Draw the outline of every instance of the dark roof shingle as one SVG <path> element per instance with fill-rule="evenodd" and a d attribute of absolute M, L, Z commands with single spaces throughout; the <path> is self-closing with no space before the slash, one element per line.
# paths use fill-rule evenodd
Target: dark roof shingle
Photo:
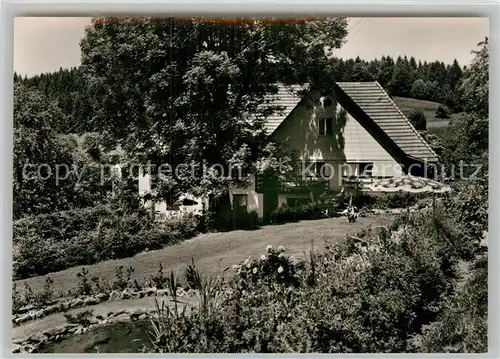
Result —
<path fill-rule="evenodd" d="M 269 100 L 271 100 L 272 106 L 279 106 L 280 110 L 271 115 L 267 117 L 265 127 L 268 134 L 272 134 L 278 127 L 290 114 L 293 110 L 298 104 L 302 98 L 298 92 L 304 88 L 298 85 L 287 86 L 280 84 L 278 86 L 278 92 L 269 97 Z"/>

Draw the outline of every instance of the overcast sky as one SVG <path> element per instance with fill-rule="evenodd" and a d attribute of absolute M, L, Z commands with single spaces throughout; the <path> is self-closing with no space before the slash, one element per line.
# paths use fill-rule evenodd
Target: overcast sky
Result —
<path fill-rule="evenodd" d="M 363 59 L 370 60 L 384 55 L 399 56 L 413 56 L 418 60 L 432 61 L 437 60 L 450 63 L 456 58 L 462 66 L 467 65 L 472 58 L 471 51 L 476 48 L 476 44 L 484 39 L 488 34 L 488 18 L 349 18 L 349 33 L 346 44 L 337 52 L 337 56 L 344 58 L 354 58 L 359 55 Z M 85 26 L 90 24 L 90 18 L 16 18 L 14 25 L 14 70 L 21 74 L 31 75 L 79 65 L 80 61 L 79 41 L 83 37 Z"/>

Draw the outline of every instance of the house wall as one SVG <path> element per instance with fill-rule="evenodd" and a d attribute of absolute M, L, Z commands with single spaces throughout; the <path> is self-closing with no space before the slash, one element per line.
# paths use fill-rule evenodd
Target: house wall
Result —
<path fill-rule="evenodd" d="M 259 218 L 263 218 L 263 194 L 255 192 L 255 177 L 251 176 L 250 183 L 247 187 L 244 188 L 231 185 L 229 191 L 231 205 L 233 205 L 233 201 L 234 195 L 240 194 L 247 195 L 247 208 L 248 212 L 256 211 Z"/>
<path fill-rule="evenodd" d="M 402 169 L 388 152 L 365 130 L 361 124 L 348 113 L 348 109 L 344 108 L 335 101 L 334 94 L 332 104 L 326 108 L 321 104 L 320 97 L 316 94 L 312 94 L 311 98 L 303 100 L 291 113 L 272 135 L 274 141 L 288 145 L 290 149 L 295 150 L 302 162 L 300 166 L 303 170 L 309 161 L 315 162 L 319 161 L 324 162 L 328 165 L 329 171 L 328 179 L 332 190 L 340 190 L 342 186 L 342 166 L 350 165 L 354 174 L 358 174 L 356 168 L 358 163 L 373 163 L 373 176 L 380 177 L 389 177 L 401 175 Z M 247 210 L 252 211 L 256 210 L 259 217 L 263 218 L 263 194 L 256 192 L 254 183 L 245 188 L 230 187 L 230 199 L 232 204 L 234 194 L 247 194 Z M 319 135 L 319 118 L 333 118 L 333 135 Z M 151 191 L 151 183 L 148 175 L 140 175 L 139 180 L 139 191 L 141 195 Z M 278 205 L 285 203 L 287 198 L 308 198 L 307 194 L 284 194 L 278 194 Z M 155 205 L 155 210 L 166 211 L 166 204 L 160 203 Z"/>
<path fill-rule="evenodd" d="M 285 144 L 292 150 L 296 151 L 301 161 L 300 168 L 304 169 L 308 167 L 304 161 L 320 161 L 325 163 L 329 169 L 327 178 L 330 182 L 330 189 L 339 190 L 342 186 L 342 166 L 349 163 L 371 162 L 374 166 L 373 176 L 385 176 L 390 177 L 402 174 L 401 168 L 388 152 L 363 128 L 361 124 L 350 115 L 347 110 L 335 101 L 334 96 L 332 105 L 328 107 L 323 107 L 318 95 L 313 95 L 311 99 L 304 100 L 293 110 L 289 116 L 278 128 L 272 136 L 274 141 Z M 319 122 L 320 118 L 333 118 L 333 135 L 319 135 Z"/>

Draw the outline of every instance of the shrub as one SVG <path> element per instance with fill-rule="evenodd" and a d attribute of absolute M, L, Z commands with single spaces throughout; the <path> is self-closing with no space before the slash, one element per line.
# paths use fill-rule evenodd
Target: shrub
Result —
<path fill-rule="evenodd" d="M 406 208 L 415 205 L 420 200 L 429 195 L 425 194 L 417 194 L 400 192 L 390 193 L 375 193 L 357 192 L 352 198 L 353 205 L 359 208 L 365 207 L 370 208 L 389 209 Z"/>
<path fill-rule="evenodd" d="M 450 111 L 447 106 L 439 105 L 436 111 L 435 116 L 436 118 L 440 118 L 447 119 L 451 117 L 450 112 Z"/>
<path fill-rule="evenodd" d="M 266 352 L 404 352 L 420 350 L 411 339 L 421 334 L 422 328 L 436 320 L 447 306 L 446 299 L 453 291 L 456 274 L 455 264 L 464 257 L 465 240 L 459 231 L 453 229 L 454 223 L 447 213 L 439 210 L 433 215 L 423 213 L 412 216 L 402 216 L 386 230 L 377 232 L 367 231 L 344 242 L 336 242 L 321 253 L 312 253 L 307 261 L 286 256 L 282 247 L 275 249 L 269 246 L 261 257 L 256 259 L 249 258 L 235 267 L 236 275 L 230 278 L 224 290 L 224 299 L 210 311 L 195 309 L 188 315 L 174 313 L 161 325 L 155 325 L 154 351 L 255 353 Z M 471 340 L 484 333 L 478 329 Z"/>
<path fill-rule="evenodd" d="M 411 123 L 412 123 L 416 130 L 423 131 L 427 130 L 427 122 L 424 113 L 420 110 L 414 110 L 410 112 L 409 112 L 407 116 Z"/>
<path fill-rule="evenodd" d="M 488 329 L 487 322 L 488 316 L 487 255 L 479 258 L 471 268 L 471 275 L 464 284 L 460 286 L 455 294 L 446 300 L 445 306 L 436 321 L 425 327 L 422 334 L 412 339 L 417 351 L 424 352 L 482 353 L 488 352 Z"/>
<path fill-rule="evenodd" d="M 233 209 L 232 214 L 233 214 L 232 229 L 239 229 L 250 230 L 259 228 L 258 223 L 259 221 L 257 212 L 255 211 L 248 212 L 246 208 L 242 208 L 236 207 L 238 208 Z"/>
<path fill-rule="evenodd" d="M 278 224 L 291 223 L 303 220 L 313 220 L 323 218 L 325 218 L 325 206 L 320 203 L 316 202 L 309 202 L 311 203 L 303 204 L 291 207 L 284 204 L 280 207 L 271 212 L 271 222 Z"/>
<path fill-rule="evenodd" d="M 141 213 L 131 214 L 123 214 L 105 206 L 93 209 L 75 210 L 25 218 L 14 223 L 14 242 L 19 250 L 14 255 L 14 279 L 21 279 L 66 269 L 70 267 L 93 264 L 104 260 L 130 257 L 142 251 L 159 249 L 167 245 L 173 244 L 196 235 L 199 221 L 199 217 L 190 215 L 175 219 L 170 219 L 162 223 L 154 223 L 148 216 Z"/>
<path fill-rule="evenodd" d="M 390 209 L 401 208 L 405 208 L 410 207 L 414 205 L 421 199 L 429 195 L 427 194 L 418 194 L 399 192 L 394 193 L 389 193 L 378 196 L 374 205 L 379 208 L 386 208 Z"/>

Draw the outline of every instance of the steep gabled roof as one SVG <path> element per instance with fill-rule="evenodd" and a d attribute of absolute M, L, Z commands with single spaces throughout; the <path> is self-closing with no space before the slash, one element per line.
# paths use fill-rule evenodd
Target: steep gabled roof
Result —
<path fill-rule="evenodd" d="M 361 110 L 373 129 L 383 133 L 399 150 L 409 157 L 430 162 L 437 161 L 437 155 L 408 120 L 378 82 L 337 82 L 336 91 L 339 96 L 338 100 L 347 98 Z M 268 134 L 272 134 L 290 114 L 302 99 L 298 92 L 304 88 L 298 85 L 287 86 L 280 84 L 278 88 L 278 93 L 273 97 L 272 105 L 281 107 L 284 109 L 267 118 L 266 127 Z M 349 112 L 349 103 L 340 103 Z M 358 122 L 363 121 L 357 116 L 353 116 Z M 365 127 L 367 123 L 361 123 Z M 338 91 L 342 92 L 341 97 Z"/>
<path fill-rule="evenodd" d="M 378 82 L 336 82 L 337 86 L 371 118 L 407 155 L 419 159 L 424 159 L 428 161 L 437 161 L 437 155 L 401 111 Z"/>
<path fill-rule="evenodd" d="M 290 114 L 302 99 L 302 95 L 301 97 L 298 92 L 304 88 L 302 86 L 296 85 L 286 86 L 278 83 L 278 93 L 268 97 L 268 99 L 272 101 L 272 106 L 279 106 L 280 110 L 271 115 L 272 116 L 267 117 L 265 126 L 268 134 L 272 134 L 278 127 Z"/>

